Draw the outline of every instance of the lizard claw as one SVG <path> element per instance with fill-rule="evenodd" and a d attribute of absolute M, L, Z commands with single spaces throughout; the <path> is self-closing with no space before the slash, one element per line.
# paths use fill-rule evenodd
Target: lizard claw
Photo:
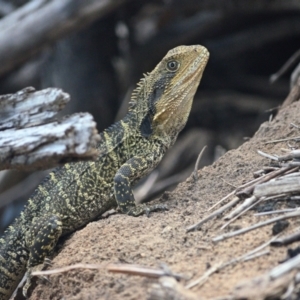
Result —
<path fill-rule="evenodd" d="M 47 266 L 52 266 L 53 265 L 51 259 L 50 259 L 46 257 L 44 260 L 43 264 L 43 268 Z"/>
<path fill-rule="evenodd" d="M 143 214 L 146 214 L 147 217 L 149 217 L 151 212 L 161 210 L 168 210 L 168 208 L 166 205 L 160 204 L 156 204 L 154 205 L 149 205 L 151 206 L 143 205 L 137 205 L 129 209 L 126 213 L 131 216 L 135 216 L 135 217 L 139 216 Z"/>
<path fill-rule="evenodd" d="M 50 283 L 52 282 L 45 276 L 39 275 L 38 277 L 42 282 L 47 283 L 45 282 Z"/>

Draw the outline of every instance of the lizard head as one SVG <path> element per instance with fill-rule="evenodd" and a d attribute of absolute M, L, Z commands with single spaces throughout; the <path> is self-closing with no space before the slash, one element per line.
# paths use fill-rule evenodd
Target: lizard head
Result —
<path fill-rule="evenodd" d="M 164 132 L 168 134 L 177 135 L 184 127 L 188 118 L 195 93 L 197 89 L 209 57 L 209 51 L 204 47 L 197 44 L 192 46 L 179 46 L 169 51 L 152 72 L 147 74 L 142 80 L 139 85 L 134 96 L 136 98 L 137 104 L 144 112 L 140 125 L 140 132 L 146 137 L 159 132 Z M 137 103 L 140 102 L 141 106 Z"/>

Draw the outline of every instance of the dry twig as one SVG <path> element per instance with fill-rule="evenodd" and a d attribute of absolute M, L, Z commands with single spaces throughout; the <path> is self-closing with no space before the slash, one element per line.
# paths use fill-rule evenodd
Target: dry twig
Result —
<path fill-rule="evenodd" d="M 197 160 L 196 161 L 194 170 L 192 174 L 192 176 L 195 182 L 196 181 L 198 180 L 198 171 L 200 162 L 204 152 L 207 147 L 206 144 L 202 149 L 198 156 Z"/>
<path fill-rule="evenodd" d="M 197 285 L 203 285 L 208 279 L 211 275 L 230 265 L 237 263 L 241 261 L 247 261 L 251 259 L 253 259 L 262 255 L 265 255 L 269 253 L 269 251 L 266 251 L 258 253 L 260 251 L 269 245 L 275 238 L 273 237 L 272 239 L 245 254 L 241 256 L 228 261 L 224 263 L 219 263 L 214 266 L 207 271 L 199 278 L 186 285 L 186 288 L 189 289 Z"/>
<path fill-rule="evenodd" d="M 277 210 L 262 212 L 254 214 L 254 216 L 262 216 L 266 215 L 275 214 L 286 213 L 295 211 L 297 209 L 283 209 L 281 210 Z"/>
<path fill-rule="evenodd" d="M 178 274 L 173 273 L 168 270 L 165 268 L 159 269 L 155 269 L 147 267 L 143 267 L 138 265 L 124 264 L 108 264 L 107 268 L 109 272 L 117 273 L 121 273 L 125 274 L 142 276 L 154 278 L 157 278 L 163 276 L 170 276 L 179 279 L 185 278 L 185 276 Z"/>
<path fill-rule="evenodd" d="M 284 64 L 278 71 L 270 76 L 270 82 L 273 83 L 276 81 L 292 67 L 300 58 L 300 50 L 297 50 Z"/>
<path fill-rule="evenodd" d="M 280 277 L 296 269 L 298 270 L 300 265 L 300 255 L 294 256 L 296 257 L 291 258 L 285 262 L 273 268 L 269 273 L 269 275 L 271 279 L 275 279 Z"/>
<path fill-rule="evenodd" d="M 252 206 L 252 204 L 258 201 L 258 198 L 254 196 L 252 196 L 248 198 L 244 200 L 245 201 L 234 210 L 231 213 L 224 217 L 224 220 L 229 220 L 240 214 L 242 212 L 251 206 Z"/>
<path fill-rule="evenodd" d="M 106 264 L 86 264 L 78 263 L 80 264 L 76 264 L 59 268 L 51 270 L 36 271 L 32 272 L 32 275 L 35 276 L 45 276 L 49 275 L 58 274 L 66 272 L 73 270 L 80 269 L 94 269 L 98 270 L 107 268 L 108 265 Z"/>
<path fill-rule="evenodd" d="M 257 150 L 257 153 L 264 157 L 268 158 L 272 160 L 278 161 L 278 157 L 276 156 L 271 155 L 264 152 L 260 150 Z"/>
<path fill-rule="evenodd" d="M 258 180 L 254 183 L 243 190 L 240 191 L 235 194 L 238 196 L 242 196 L 246 195 L 248 196 L 252 194 L 255 187 L 259 185 L 283 174 L 289 171 L 295 167 L 292 166 L 286 166 L 278 170 L 273 171 L 257 179 L 261 179 L 259 180 Z"/>
<path fill-rule="evenodd" d="M 163 276 L 171 276 L 177 279 L 186 278 L 182 275 L 176 274 L 166 270 L 165 268 L 161 269 L 155 269 L 136 265 L 122 264 L 84 264 L 80 263 L 73 265 L 55 269 L 51 270 L 36 271 L 32 272 L 32 276 L 43 276 L 57 274 L 67 272 L 72 270 L 81 269 L 93 269 L 100 270 L 106 269 L 110 272 L 117 273 L 122 273 L 132 275 L 136 275 L 148 277 L 157 278 Z"/>
<path fill-rule="evenodd" d="M 234 197 L 230 202 L 223 206 L 222 207 L 211 214 L 207 216 L 201 220 L 197 223 L 189 227 L 188 227 L 186 231 L 188 232 L 199 229 L 201 225 L 202 225 L 213 218 L 221 214 L 226 210 L 236 205 L 240 200 L 238 197 Z"/>
<path fill-rule="evenodd" d="M 298 228 L 295 232 L 291 234 L 281 238 L 279 238 L 275 240 L 270 244 L 273 246 L 281 246 L 288 245 L 297 241 L 300 241 L 300 228 Z"/>
<path fill-rule="evenodd" d="M 235 189 L 233 192 L 232 190 L 232 192 L 228 194 L 216 203 L 210 207 L 207 211 L 210 211 L 211 210 L 226 200 L 230 197 L 234 195 L 236 191 Z"/>
<path fill-rule="evenodd" d="M 300 140 L 300 136 L 296 136 L 298 137 L 292 137 L 280 139 L 268 141 L 269 142 L 265 142 L 265 144 L 277 143 L 287 141 L 293 140 L 298 141 Z"/>
<path fill-rule="evenodd" d="M 256 224 L 249 227 L 234 231 L 226 234 L 220 235 L 212 239 L 214 241 L 212 242 L 217 242 L 222 241 L 229 238 L 239 235 L 243 234 L 252 230 L 265 226 L 276 222 L 282 220 L 286 219 L 300 216 L 300 211 L 296 211 L 296 212 L 289 213 L 283 216 L 281 216 L 259 223 Z"/>
<path fill-rule="evenodd" d="M 236 215 L 223 225 L 220 229 L 222 230 L 226 228 L 226 227 L 237 219 L 242 215 L 251 209 L 259 203 L 265 199 L 262 198 L 260 199 L 251 205 L 246 208 L 238 214 Z"/>
<path fill-rule="evenodd" d="M 250 181 L 240 186 L 235 190 L 228 194 L 216 203 L 209 208 L 208 211 L 212 210 L 214 208 L 218 205 L 223 202 L 227 199 L 235 194 L 239 191 L 255 183 L 260 181 L 260 179 L 267 175 L 264 175 L 260 177 Z"/>

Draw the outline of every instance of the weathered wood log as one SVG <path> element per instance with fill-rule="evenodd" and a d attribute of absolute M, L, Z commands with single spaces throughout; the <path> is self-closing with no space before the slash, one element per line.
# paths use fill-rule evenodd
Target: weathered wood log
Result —
<path fill-rule="evenodd" d="M 69 95 L 60 89 L 54 88 L 50 88 L 39 91 L 35 91 L 33 87 L 28 87 L 14 94 L 9 94 L 0 96 L 0 131 L 3 130 L 15 128 L 22 128 L 36 126 L 45 123 L 53 118 L 59 111 L 63 109 L 70 99 Z"/>
<path fill-rule="evenodd" d="M 100 138 L 96 129 L 96 124 L 90 114 L 86 113 L 75 114 L 65 118 L 61 121 L 50 121 L 56 113 L 62 109 L 69 100 L 69 95 L 56 88 L 51 88 L 39 91 L 36 91 L 32 88 L 27 88 L 15 94 L 5 95 L 0 97 L 0 135 L 0 170 L 12 168 L 25 170 L 36 169 L 45 169 L 67 161 L 74 161 L 92 159 L 96 158 L 98 152 L 95 147 Z"/>
<path fill-rule="evenodd" d="M 287 193 L 298 192 L 300 191 L 300 176 L 296 176 L 298 177 L 286 177 L 282 179 L 271 181 L 257 185 L 254 190 L 254 196 L 258 197 L 268 196 Z"/>

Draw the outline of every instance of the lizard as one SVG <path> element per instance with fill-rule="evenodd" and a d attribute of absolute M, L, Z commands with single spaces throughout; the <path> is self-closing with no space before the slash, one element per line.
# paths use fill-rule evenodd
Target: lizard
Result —
<path fill-rule="evenodd" d="M 100 141 L 97 146 L 99 153 L 97 160 L 72 163 L 68 163 L 51 172 L 48 176 L 36 189 L 18 218 L 8 227 L 0 241 L 0 300 L 8 300 L 23 277 L 27 276 L 26 282 L 23 288 L 23 293 L 26 297 L 31 278 L 32 269 L 43 263 L 53 252 L 59 238 L 80 228 L 99 217 L 105 212 L 116 207 L 123 213 L 132 216 L 137 216 L 157 210 L 168 208 L 161 204 L 152 205 L 136 204 L 132 190 L 133 186 L 157 166 L 166 152 L 175 142 L 179 133 L 184 127 L 189 116 L 194 96 L 199 84 L 209 57 L 208 49 L 200 45 L 178 46 L 168 51 L 152 72 L 146 73 L 132 93 L 127 114 L 124 118 L 111 126 L 100 134 Z"/>

